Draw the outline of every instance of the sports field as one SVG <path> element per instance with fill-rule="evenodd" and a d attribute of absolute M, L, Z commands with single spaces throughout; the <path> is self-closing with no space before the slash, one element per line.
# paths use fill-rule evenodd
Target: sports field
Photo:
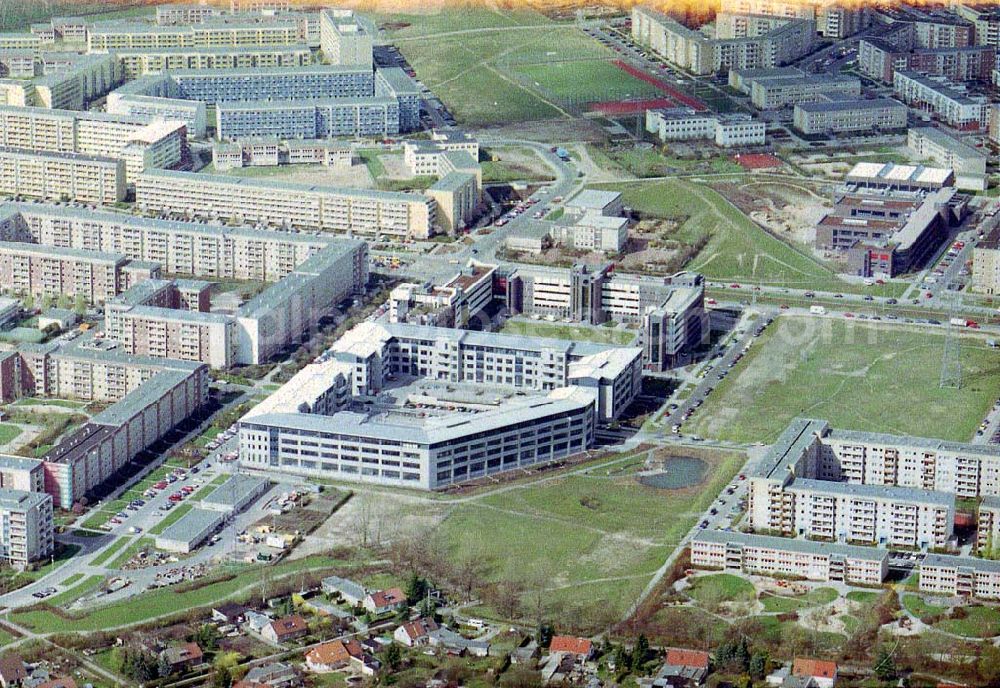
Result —
<path fill-rule="evenodd" d="M 530 11 L 507 11 L 485 8 L 461 8 L 425 15 L 381 15 L 377 18 L 387 27 L 390 41 L 396 44 L 428 88 L 442 99 L 452 113 L 463 123 L 474 125 L 503 124 L 564 116 L 563 104 L 623 99 L 627 94 L 650 95 L 656 91 L 650 86 L 630 76 L 610 63 L 615 54 L 574 26 L 557 24 L 540 14 Z"/>
<path fill-rule="evenodd" d="M 995 354 L 981 338 L 963 337 L 961 343 L 964 384 L 959 390 L 939 387 L 944 336 L 913 326 L 878 326 L 825 318 L 780 317 L 753 345 L 750 352 L 708 398 L 683 429 L 686 433 L 739 442 L 773 442 L 791 419 L 800 415 L 828 420 L 834 427 L 966 441 L 970 440 L 988 409 L 1000 394 L 1000 371 Z"/>

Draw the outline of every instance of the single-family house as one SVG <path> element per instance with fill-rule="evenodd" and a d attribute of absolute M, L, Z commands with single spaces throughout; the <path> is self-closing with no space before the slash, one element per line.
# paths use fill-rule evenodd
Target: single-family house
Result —
<path fill-rule="evenodd" d="M 439 627 L 433 618 L 421 618 L 416 620 L 407 622 L 401 625 L 394 631 L 393 638 L 398 642 L 408 647 L 412 647 L 429 644 L 431 635 L 439 630 Z"/>
<path fill-rule="evenodd" d="M 59 678 L 54 678 L 39 684 L 34 688 L 77 688 L 77 685 L 74 679 L 70 677 L 57 677 Z"/>
<path fill-rule="evenodd" d="M 262 666 L 253 668 L 249 670 L 243 680 L 249 684 L 247 688 L 255 688 L 260 685 L 269 688 L 295 688 L 302 685 L 302 680 L 295 668 L 289 664 L 281 662 L 275 662 Z M 237 688 L 237 684 L 232 687 Z"/>
<path fill-rule="evenodd" d="M 338 595 L 348 604 L 352 606 L 358 606 L 363 602 L 368 593 L 364 586 L 350 580 L 336 576 L 331 576 L 321 580 L 322 589 L 325 594 L 333 596 Z"/>
<path fill-rule="evenodd" d="M 285 643 L 307 635 L 309 631 L 306 621 L 299 615 L 290 615 L 272 621 L 262 629 L 261 636 L 265 639 L 275 643 Z"/>
<path fill-rule="evenodd" d="M 248 609 L 243 605 L 232 602 L 228 602 L 212 608 L 212 620 L 222 624 L 239 625 L 245 621 Z"/>
<path fill-rule="evenodd" d="M 795 658 L 792 665 L 791 676 L 798 678 L 811 678 L 818 688 L 831 688 L 835 685 L 838 668 L 836 663 L 832 661 L 807 658 Z"/>
<path fill-rule="evenodd" d="M 365 652 L 360 643 L 355 639 L 350 639 L 346 641 L 335 640 L 318 646 L 309 651 L 305 656 L 307 668 L 316 673 L 325 673 L 349 667 L 362 673 L 371 675 L 375 673 L 365 662 Z"/>
<path fill-rule="evenodd" d="M 398 588 L 389 588 L 391 589 L 373 592 L 366 595 L 363 601 L 364 608 L 370 613 L 375 616 L 379 616 L 400 610 L 405 607 L 407 603 L 405 594 Z"/>
<path fill-rule="evenodd" d="M 270 624 L 272 620 L 270 616 L 259 612 L 248 610 L 245 615 L 247 626 L 253 632 L 260 634 L 266 626 Z"/>
<path fill-rule="evenodd" d="M 573 655 L 585 661 L 591 659 L 594 652 L 593 643 L 589 639 L 571 636 L 558 635 L 553 637 L 550 643 L 549 650 L 551 654 L 559 653 Z"/>
<path fill-rule="evenodd" d="M 701 651 L 677 648 L 668 648 L 665 661 L 655 676 L 651 678 L 642 678 L 638 680 L 639 688 L 693 688 L 703 684 L 708 675 L 710 658 L 709 653 Z"/>
<path fill-rule="evenodd" d="M 189 642 L 180 645 L 172 646 L 166 648 L 160 654 L 161 659 L 169 666 L 172 673 L 180 673 L 203 663 L 204 659 L 202 650 L 198 644 L 193 642 Z"/>
<path fill-rule="evenodd" d="M 483 657 L 489 656 L 490 642 L 482 640 L 469 639 L 446 627 L 441 627 L 437 631 L 429 633 L 429 642 L 432 647 L 440 647 L 450 654 Z"/>

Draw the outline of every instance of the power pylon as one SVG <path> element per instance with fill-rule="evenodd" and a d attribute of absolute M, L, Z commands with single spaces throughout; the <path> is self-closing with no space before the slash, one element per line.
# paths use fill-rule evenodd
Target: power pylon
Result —
<path fill-rule="evenodd" d="M 953 321 L 955 317 L 957 305 L 955 299 L 949 295 L 948 322 L 946 326 L 945 336 L 940 377 L 940 388 L 960 389 L 962 384 L 961 341 L 960 335 L 955 332 L 956 327 Z"/>

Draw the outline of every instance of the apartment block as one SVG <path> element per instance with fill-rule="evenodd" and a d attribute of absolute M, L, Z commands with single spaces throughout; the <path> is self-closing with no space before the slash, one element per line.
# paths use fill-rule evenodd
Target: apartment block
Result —
<path fill-rule="evenodd" d="M 942 166 L 954 170 L 957 188 L 983 191 L 986 187 L 986 169 L 987 157 L 986 153 L 966 144 L 938 129 L 931 127 L 913 127 L 908 130 L 907 146 L 914 156 L 923 159 L 928 159 Z"/>
<path fill-rule="evenodd" d="M 739 572 L 747 574 L 796 578 L 825 582 L 835 582 L 880 586 L 888 575 L 888 550 L 825 542 L 801 540 L 761 535 L 711 530 L 700 530 L 691 541 L 691 562 L 694 567 Z"/>
<path fill-rule="evenodd" d="M 885 98 L 878 98 L 867 100 L 835 100 L 795 104 L 793 112 L 793 126 L 805 135 L 820 135 L 857 132 L 892 131 L 905 128 L 907 121 L 907 107 L 896 100 Z"/>
<path fill-rule="evenodd" d="M 121 63 L 126 79 L 135 79 L 142 76 L 162 74 L 166 72 L 189 70 L 235 70 L 305 67 L 313 64 L 312 52 L 308 45 L 303 44 L 281 45 L 202 47 L 147 48 L 115 51 Z"/>
<path fill-rule="evenodd" d="M 63 295 L 71 297 L 83 297 L 88 303 L 101 303 L 112 298 L 118 293 L 127 259 L 121 254 L 0 241 L 0 283 L 17 292 L 39 297 L 55 297 Z"/>
<path fill-rule="evenodd" d="M 976 45 L 985 46 L 1000 47 L 1000 14 L 994 6 L 985 4 L 957 3 L 954 8 L 957 15 L 970 22 L 974 28 L 974 41 Z"/>
<path fill-rule="evenodd" d="M 105 95 L 124 80 L 121 65 L 114 55 L 81 55 L 77 53 L 68 52 L 64 53 L 43 53 L 41 61 L 42 76 L 36 77 L 31 83 L 33 96 L 31 104 L 35 104 L 50 108 L 83 110 L 93 101 Z"/>
<path fill-rule="evenodd" d="M 221 12 L 220 8 L 211 5 L 195 3 L 171 3 L 156 6 L 155 22 L 159 25 L 180 25 L 197 24 L 218 16 Z"/>
<path fill-rule="evenodd" d="M 978 558 L 928 554 L 920 564 L 919 573 L 919 591 L 933 594 L 972 597 L 986 599 L 1000 599 L 1000 562 Z"/>
<path fill-rule="evenodd" d="M 750 477 L 749 520 L 755 531 L 819 538 L 835 542 L 860 542 L 873 545 L 933 548 L 946 546 L 954 528 L 954 499 L 980 489 L 954 474 L 953 452 L 975 455 L 985 453 L 972 445 L 956 445 L 930 440 L 833 430 L 823 421 L 798 419 L 789 426 Z"/>
<path fill-rule="evenodd" d="M 803 74 L 798 77 L 762 77 L 752 79 L 750 89 L 751 101 L 755 107 L 762 110 L 775 109 L 827 99 L 860 99 L 860 80 L 855 77 L 835 75 L 812 74 L 808 75 Z"/>
<path fill-rule="evenodd" d="M 973 259 L 971 289 L 976 292 L 989 295 L 1000 294 L 1000 228 L 993 228 L 982 241 L 981 239 L 976 245 L 973 251 Z"/>
<path fill-rule="evenodd" d="M 44 474 L 41 463 L 37 460 L 13 455 L 0 455 L 0 488 L 12 490 L 17 490 L 31 492 L 44 492 Z M 18 354 L 11 352 L 10 356 L 16 358 Z"/>
<path fill-rule="evenodd" d="M 0 488 L 0 561 L 16 569 L 23 570 L 32 562 L 44 559 L 54 553 L 54 531 L 52 507 L 52 499 L 48 494 L 11 489 Z"/>
<path fill-rule="evenodd" d="M 361 65 L 371 68 L 373 63 L 373 38 L 367 27 L 349 10 L 327 8 L 320 12 L 320 47 L 323 54 L 333 65 Z"/>
<path fill-rule="evenodd" d="M 810 0 L 806 2 L 790 2 L 786 0 L 722 0 L 720 11 L 726 13 L 760 15 L 809 20 L 814 21 L 819 34 L 828 38 L 842 39 L 858 33 L 870 23 L 870 18 L 865 8 L 837 2 L 836 0 Z"/>
<path fill-rule="evenodd" d="M 95 22 L 89 26 L 87 40 L 88 53 L 99 53 L 112 51 L 158 48 L 174 48 L 237 46 L 295 45 L 301 42 L 299 29 L 295 21 L 277 19 L 267 22 L 228 23 L 224 21 L 208 20 L 192 25 L 153 25 L 145 23 L 122 21 Z"/>
<path fill-rule="evenodd" d="M 123 160 L 110 158 L 71 153 L 32 151 L 5 147 L 0 147 L 0 192 L 12 196 L 27 196 L 50 200 L 61 200 L 70 199 L 92 204 L 111 205 L 125 198 L 126 190 L 125 167 Z"/>
<path fill-rule="evenodd" d="M 942 77 L 933 77 L 910 71 L 896 70 L 893 76 L 893 86 L 895 94 L 904 102 L 916 109 L 930 113 L 950 126 L 962 130 L 976 131 L 987 126 L 989 113 L 989 101 L 986 97 L 969 95 L 964 85 L 957 84 Z"/>
<path fill-rule="evenodd" d="M 652 8 L 637 6 L 632 9 L 632 36 L 635 41 L 647 47 L 679 67 L 701 75 L 755 67 L 777 67 L 793 61 L 810 51 L 815 42 L 816 24 L 812 20 L 739 14 L 719 14 L 716 18 L 716 34 L 712 38 L 702 32 L 686 27 L 667 15 Z"/>
<path fill-rule="evenodd" d="M 437 219 L 435 202 L 426 196 L 416 194 L 342 188 L 161 170 L 151 170 L 138 176 L 136 182 L 136 201 L 139 207 L 152 211 L 186 213 L 205 218 L 240 218 L 244 221 L 317 230 L 425 238 L 432 236 Z"/>
<path fill-rule="evenodd" d="M 996 553 L 1000 551 L 1000 497 L 990 495 L 983 498 L 979 504 L 977 528 L 976 553 L 987 558 L 996 558 Z"/>

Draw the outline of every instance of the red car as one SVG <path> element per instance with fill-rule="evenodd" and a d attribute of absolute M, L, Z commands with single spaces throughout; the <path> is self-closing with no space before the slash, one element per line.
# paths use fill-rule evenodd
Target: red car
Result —
<path fill-rule="evenodd" d="M 854 314 L 850 312 L 843 313 L 845 318 L 853 318 L 855 317 Z"/>
<path fill-rule="evenodd" d="M 734 283 L 730 285 L 730 288 L 735 289 L 740 289 L 741 287 L 741 285 L 737 283 Z"/>

